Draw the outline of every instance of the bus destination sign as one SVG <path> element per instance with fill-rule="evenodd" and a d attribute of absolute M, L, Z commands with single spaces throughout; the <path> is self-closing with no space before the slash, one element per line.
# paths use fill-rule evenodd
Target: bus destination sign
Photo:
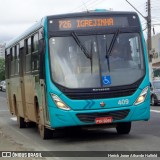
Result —
<path fill-rule="evenodd" d="M 114 27 L 127 27 L 128 25 L 128 18 L 126 17 L 94 17 L 86 18 L 82 17 L 84 18 L 70 18 L 60 19 L 50 20 L 49 23 L 51 28 L 51 25 L 54 29 L 55 30 L 63 31 L 72 30 L 89 29 L 107 28 Z"/>
<path fill-rule="evenodd" d="M 91 19 L 79 19 L 72 21 L 74 20 L 59 20 L 59 27 L 60 31 L 62 28 L 62 30 L 65 29 L 69 29 L 73 28 L 73 26 L 78 29 L 79 28 L 97 27 L 106 26 L 114 26 L 114 19 L 112 18 L 95 18 Z M 75 22 L 76 24 L 76 25 L 74 24 Z"/>

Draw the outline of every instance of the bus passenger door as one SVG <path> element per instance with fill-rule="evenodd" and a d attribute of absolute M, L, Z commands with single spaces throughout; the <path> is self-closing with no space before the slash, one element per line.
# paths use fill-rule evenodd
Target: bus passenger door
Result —
<path fill-rule="evenodd" d="M 11 95 L 11 91 L 10 78 L 11 64 L 10 65 L 11 59 L 11 54 L 10 56 L 9 51 L 10 53 L 9 48 L 5 54 L 5 69 L 6 83 L 6 88 L 7 102 L 9 107 L 10 113 L 14 113 L 14 109 L 12 104 Z"/>
<path fill-rule="evenodd" d="M 25 103 L 26 99 L 25 101 L 25 96 L 24 81 L 24 60 L 25 62 L 24 55 L 24 47 L 23 47 L 19 49 L 19 64 L 18 69 L 19 67 L 19 76 L 20 80 L 19 78 L 20 88 L 17 90 L 19 90 L 19 94 L 22 95 L 18 98 L 20 98 L 20 104 L 19 104 L 21 108 L 23 111 L 23 115 L 24 116 L 20 115 L 25 118 L 26 121 L 27 119 L 26 107 Z"/>

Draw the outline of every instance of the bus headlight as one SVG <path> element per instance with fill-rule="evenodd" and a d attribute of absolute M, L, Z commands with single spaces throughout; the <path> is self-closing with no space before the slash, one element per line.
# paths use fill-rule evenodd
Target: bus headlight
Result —
<path fill-rule="evenodd" d="M 51 96 L 57 107 L 64 110 L 71 110 L 58 96 L 52 93 L 51 92 Z"/>
<path fill-rule="evenodd" d="M 141 93 L 135 102 L 134 105 L 137 105 L 143 103 L 145 101 L 148 91 L 148 85 L 147 87 L 143 89 Z"/>

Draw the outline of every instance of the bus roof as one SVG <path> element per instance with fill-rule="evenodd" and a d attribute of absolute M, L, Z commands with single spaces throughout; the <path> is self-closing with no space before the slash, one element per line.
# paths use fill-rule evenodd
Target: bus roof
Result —
<path fill-rule="evenodd" d="M 15 38 L 14 38 L 6 44 L 6 48 L 8 48 L 15 44 L 30 34 L 39 29 L 43 26 L 44 26 L 44 21 L 46 17 L 45 17 L 43 18 L 42 19 L 42 20 L 38 22 L 37 22 L 29 28 L 24 32 Z"/>
<path fill-rule="evenodd" d="M 76 17 L 80 16 L 78 17 L 89 15 L 87 16 L 91 16 L 106 15 L 127 15 L 134 14 L 138 15 L 137 14 L 136 12 L 120 11 L 105 11 L 99 12 L 101 11 L 96 11 L 90 10 L 92 11 L 83 12 L 71 13 L 65 14 L 61 14 L 46 16 L 50 19 L 51 18 L 65 18 L 72 17 Z"/>

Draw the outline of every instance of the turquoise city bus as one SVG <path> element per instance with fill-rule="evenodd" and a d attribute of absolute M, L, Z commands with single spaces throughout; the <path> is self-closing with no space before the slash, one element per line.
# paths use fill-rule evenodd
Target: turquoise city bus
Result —
<path fill-rule="evenodd" d="M 33 122 L 37 124 L 40 134 L 43 139 L 47 139 L 53 136 L 54 130 L 58 129 L 76 127 L 115 127 L 118 134 L 129 134 L 132 121 L 149 120 L 150 116 L 150 103 L 149 78 L 148 61 L 145 41 L 143 35 L 141 25 L 138 16 L 135 12 L 84 12 L 50 16 L 45 17 L 39 22 L 22 34 L 7 44 L 5 56 L 6 62 L 6 74 L 7 96 L 10 112 L 17 116 L 17 120 L 20 128 L 29 127 Z"/>

